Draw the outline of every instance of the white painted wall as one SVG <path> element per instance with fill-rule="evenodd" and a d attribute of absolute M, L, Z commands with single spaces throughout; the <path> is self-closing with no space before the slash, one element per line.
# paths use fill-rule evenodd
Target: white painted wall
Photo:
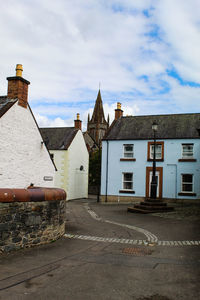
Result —
<path fill-rule="evenodd" d="M 54 187 L 54 181 L 45 181 L 43 176 L 48 176 L 55 177 L 55 168 L 51 160 L 48 152 L 44 144 L 41 144 L 42 138 L 35 122 L 29 108 L 26 109 L 20 106 L 16 102 L 0 119 L 0 188 L 27 188 L 32 182 L 35 186 Z"/>
<path fill-rule="evenodd" d="M 50 150 L 50 152 L 54 154 L 54 161 L 58 170 L 56 174 L 55 182 L 55 186 L 65 189 L 67 193 L 67 200 L 82 198 L 88 198 L 88 172 L 89 156 L 88 151 L 86 147 L 82 132 L 79 130 L 77 133 L 68 149 L 69 150 Z M 80 168 L 81 164 L 84 168 L 81 172 Z"/>

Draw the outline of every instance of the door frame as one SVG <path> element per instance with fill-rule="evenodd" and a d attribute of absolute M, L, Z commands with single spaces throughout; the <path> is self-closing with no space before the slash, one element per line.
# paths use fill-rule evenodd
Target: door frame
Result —
<path fill-rule="evenodd" d="M 158 196 L 161 200 L 162 196 L 163 180 L 163 167 L 156 167 L 156 172 L 159 172 L 159 196 Z M 146 197 L 149 198 L 150 196 L 150 186 L 149 182 L 150 176 L 150 172 L 153 171 L 153 167 L 146 167 Z"/>

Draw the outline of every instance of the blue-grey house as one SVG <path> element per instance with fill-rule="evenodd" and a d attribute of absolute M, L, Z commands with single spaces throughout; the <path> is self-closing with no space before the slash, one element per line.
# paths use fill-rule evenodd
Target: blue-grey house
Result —
<path fill-rule="evenodd" d="M 152 123 L 155 121 L 158 125 L 158 129 L 156 135 L 156 173 L 158 181 L 157 196 L 164 200 L 176 199 L 177 200 L 187 199 L 192 200 L 200 199 L 200 114 L 196 113 L 192 114 L 150 115 L 144 116 L 133 116 L 123 117 L 121 112 L 118 118 L 114 121 L 106 135 L 102 141 L 102 159 L 101 182 L 101 202 L 137 202 L 149 196 L 152 171 L 153 149 L 153 136 Z"/>

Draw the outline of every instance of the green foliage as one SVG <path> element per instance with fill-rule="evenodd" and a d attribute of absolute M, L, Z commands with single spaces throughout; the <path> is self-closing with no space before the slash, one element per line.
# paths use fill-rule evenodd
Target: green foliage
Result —
<path fill-rule="evenodd" d="M 89 163 L 89 185 L 95 185 L 99 186 L 100 185 L 101 175 L 101 150 L 98 150 L 90 154 Z"/>

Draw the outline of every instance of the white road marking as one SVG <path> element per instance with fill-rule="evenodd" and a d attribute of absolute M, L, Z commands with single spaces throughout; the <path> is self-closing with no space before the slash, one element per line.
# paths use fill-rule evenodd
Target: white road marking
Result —
<path fill-rule="evenodd" d="M 68 234 L 64 234 L 64 235 L 66 238 L 75 239 L 87 240 L 97 242 L 119 243 L 126 244 L 141 245 L 148 246 L 150 243 L 148 241 L 144 240 L 136 240 L 124 239 L 110 238 L 98 237 L 90 236 L 78 235 Z M 158 241 L 154 244 L 156 245 L 161 246 L 191 246 L 200 245 L 200 241 Z"/>
<path fill-rule="evenodd" d="M 146 230 L 145 229 L 130 225 L 120 223 L 108 220 L 105 220 L 98 216 L 95 212 L 91 210 L 87 202 L 86 204 L 85 202 L 84 206 L 93 219 L 107 223 L 123 227 L 133 230 L 134 230 L 143 234 L 147 237 L 148 242 L 157 242 L 158 240 L 158 239 L 155 235 L 150 232 Z"/>

